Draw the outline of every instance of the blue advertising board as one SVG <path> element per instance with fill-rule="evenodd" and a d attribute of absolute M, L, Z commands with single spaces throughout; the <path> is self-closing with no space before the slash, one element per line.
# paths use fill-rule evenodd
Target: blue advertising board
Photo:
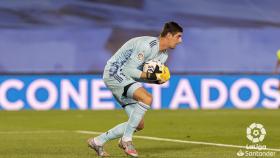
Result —
<path fill-rule="evenodd" d="M 278 76 L 270 75 L 173 75 L 170 81 L 162 85 L 148 84 L 144 83 L 143 85 L 153 96 L 153 100 L 152 109 L 210 109 L 233 108 L 243 109 L 264 108 L 275 109 L 279 107 L 280 101 L 280 94 L 278 90 L 279 81 Z M 66 110 L 74 109 L 85 110 L 90 109 L 94 110 L 103 109 L 117 109 L 122 107 L 114 100 L 111 92 L 107 89 L 102 79 L 101 75 L 2 75 L 0 78 L 0 110 L 24 110 L 22 109 L 43 110 L 57 109 Z"/>

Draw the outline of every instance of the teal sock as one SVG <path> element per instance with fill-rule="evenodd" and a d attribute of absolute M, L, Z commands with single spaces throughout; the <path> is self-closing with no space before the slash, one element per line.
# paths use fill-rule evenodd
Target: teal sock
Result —
<path fill-rule="evenodd" d="M 120 124 L 119 124 L 106 132 L 96 137 L 95 138 L 95 143 L 100 146 L 103 146 L 107 141 L 119 138 L 122 136 L 123 136 L 126 126 L 127 126 L 127 122 L 125 122 Z M 129 117 L 133 111 L 135 107 L 134 105 L 130 105 L 125 107 L 125 110 L 128 115 Z"/>
<path fill-rule="evenodd" d="M 126 122 L 119 124 L 106 132 L 96 137 L 95 138 L 97 145 L 103 146 L 107 141 L 112 140 L 118 138 L 120 138 L 122 136 L 127 125 L 127 122 Z"/>
<path fill-rule="evenodd" d="M 133 134 L 136 130 L 136 129 L 144 115 L 147 110 L 147 109 L 151 108 L 149 106 L 143 103 L 139 102 L 135 107 L 133 111 L 130 116 L 122 138 L 124 142 L 125 141 L 132 141 L 132 138 Z"/>

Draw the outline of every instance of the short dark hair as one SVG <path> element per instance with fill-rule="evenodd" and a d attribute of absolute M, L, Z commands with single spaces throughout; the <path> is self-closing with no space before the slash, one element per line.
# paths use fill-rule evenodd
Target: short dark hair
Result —
<path fill-rule="evenodd" d="M 170 34 L 174 35 L 179 32 L 183 32 L 183 28 L 178 24 L 175 22 L 172 21 L 170 22 L 165 23 L 164 27 L 160 35 L 161 37 L 165 37 L 168 33 L 172 33 Z"/>

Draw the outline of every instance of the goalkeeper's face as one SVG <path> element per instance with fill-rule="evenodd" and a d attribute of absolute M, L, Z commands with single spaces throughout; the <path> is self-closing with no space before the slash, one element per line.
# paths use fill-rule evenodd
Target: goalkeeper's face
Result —
<path fill-rule="evenodd" d="M 181 32 L 177 32 L 177 33 L 173 35 L 170 33 L 168 33 L 167 38 L 168 38 L 169 48 L 173 49 L 179 44 L 182 42 L 182 33 Z"/>

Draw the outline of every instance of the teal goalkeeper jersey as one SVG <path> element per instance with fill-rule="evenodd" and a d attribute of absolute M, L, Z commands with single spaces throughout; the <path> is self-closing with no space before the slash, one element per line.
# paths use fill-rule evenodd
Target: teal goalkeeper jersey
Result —
<path fill-rule="evenodd" d="M 157 37 L 144 36 L 140 37 L 133 38 L 126 42 L 109 60 L 105 68 L 105 73 L 109 73 L 110 76 L 113 76 L 121 71 L 123 73 L 135 79 L 139 79 L 141 75 L 144 63 L 153 59 L 161 61 L 161 63 L 165 63 L 168 57 L 168 54 L 166 50 L 161 52 L 159 50 L 159 40 Z"/>

